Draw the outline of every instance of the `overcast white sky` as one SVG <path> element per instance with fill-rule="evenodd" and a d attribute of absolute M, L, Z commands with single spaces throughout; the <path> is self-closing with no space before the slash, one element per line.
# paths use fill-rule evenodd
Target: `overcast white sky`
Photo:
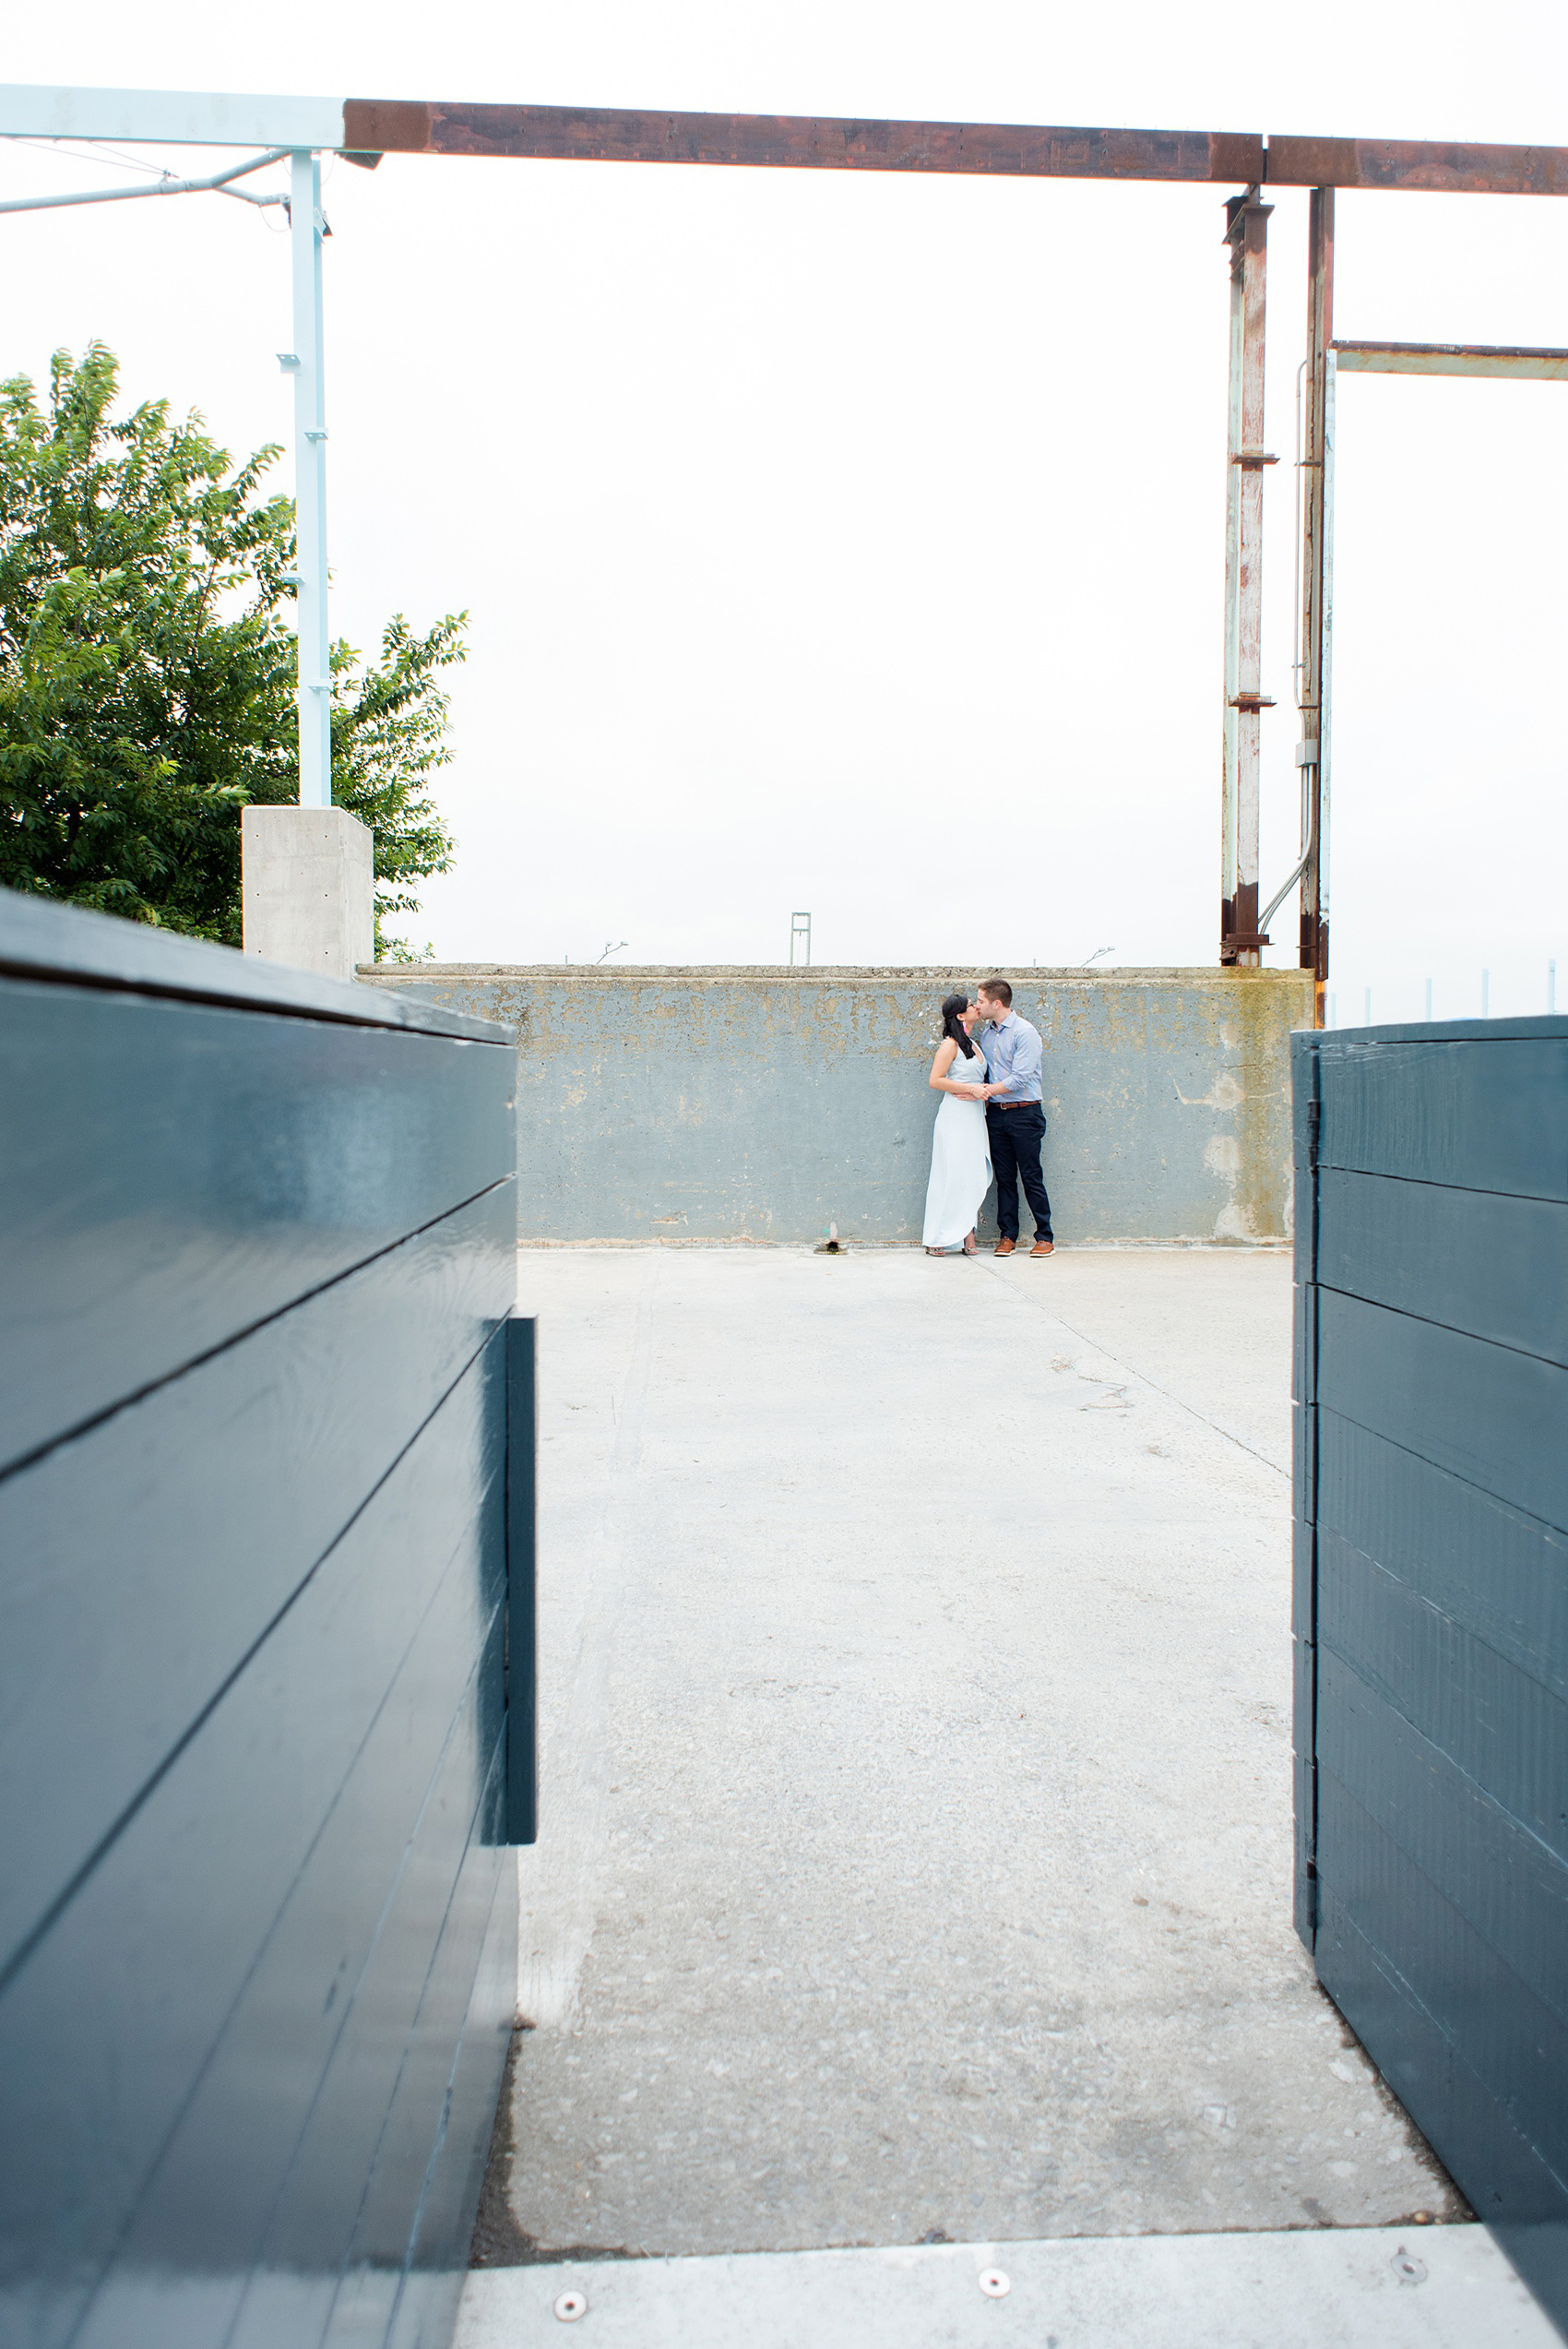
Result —
<path fill-rule="evenodd" d="M 445 960 L 591 960 L 612 940 L 634 961 L 782 960 L 792 908 L 812 910 L 818 961 L 980 964 L 1212 962 L 1216 952 L 1227 285 L 1222 189 L 393 159 L 371 175 L 337 164 L 327 187 L 329 513 L 337 630 L 363 645 L 395 609 L 420 624 L 466 606 L 473 649 L 455 691 L 457 759 L 441 786 L 459 854 L 410 931 Z M 504 8 L 471 0 L 277 0 L 264 10 L 84 0 L 7 26 L 8 79 L 1568 143 L 1568 13 L 1558 0 L 1131 3 L 1099 9 L 1005 0 L 588 0 Z M 1438 1013 L 1476 1013 L 1484 965 L 1494 1011 L 1544 1009 L 1548 958 L 1568 969 L 1568 752 L 1562 721 L 1568 386 L 1355 380 L 1342 384 L 1332 884 L 1338 1019 L 1419 1017 L 1429 973 Z M 287 254 L 279 217 L 208 197 L 5 219 L 0 365 L 42 375 L 52 349 L 101 336 L 122 355 L 126 392 L 196 407 L 235 452 L 289 435 Z M 1337 329 L 1343 336 L 1568 344 L 1568 205 L 1559 199 L 1341 197 Z M 1290 464 L 1268 473 L 1264 825 L 1265 897 L 1296 857 Z M 1269 446 L 1289 459 L 1304 320 L 1304 193 L 1278 191 L 1271 226 Z M 5 193 L 103 184 L 104 168 L 0 143 Z M 1293 962 L 1293 900 L 1268 960 Z"/>

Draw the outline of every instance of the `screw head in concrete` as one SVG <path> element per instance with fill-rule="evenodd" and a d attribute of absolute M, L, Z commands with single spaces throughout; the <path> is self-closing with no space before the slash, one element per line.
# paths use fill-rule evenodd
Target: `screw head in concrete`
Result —
<path fill-rule="evenodd" d="M 1004 2271 L 994 2268 L 982 2271 L 978 2279 L 980 2291 L 988 2297 L 1000 2298 L 1007 2295 L 1010 2291 L 1010 2279 Z"/>
<path fill-rule="evenodd" d="M 1420 2284 L 1428 2276 L 1425 2264 L 1401 2246 L 1395 2253 L 1390 2263 L 1400 2283 L 1408 2285 Z"/>
<path fill-rule="evenodd" d="M 588 2305 L 586 2295 L 580 2290 L 570 2289 L 558 2295 L 553 2304 L 553 2313 L 556 2319 L 564 2322 L 575 2322 L 587 2313 Z"/>

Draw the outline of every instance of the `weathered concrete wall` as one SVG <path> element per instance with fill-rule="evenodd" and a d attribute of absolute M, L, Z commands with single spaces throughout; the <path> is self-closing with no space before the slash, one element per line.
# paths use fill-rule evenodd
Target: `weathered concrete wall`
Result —
<path fill-rule="evenodd" d="M 868 1242 L 919 1243 L 936 1097 L 925 1083 L 949 970 L 665 968 L 382 966 L 360 975 L 510 1024 L 518 1037 L 519 1231 L 524 1241 L 816 1240 L 834 1221 L 843 1235 Z M 1039 1028 L 1045 1043 L 1046 1174 L 1061 1241 L 1280 1240 L 1290 1229 L 1289 1031 L 1311 1023 L 1310 979 L 1298 973 L 1168 970 L 1105 973 L 1039 972 L 1016 979 L 1016 1008 Z"/>

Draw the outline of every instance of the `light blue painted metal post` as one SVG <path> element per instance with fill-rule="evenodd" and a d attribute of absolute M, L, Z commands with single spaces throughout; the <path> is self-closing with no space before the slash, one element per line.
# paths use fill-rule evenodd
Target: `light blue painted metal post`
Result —
<path fill-rule="evenodd" d="M 322 239 L 319 158 L 310 150 L 294 150 L 291 156 L 291 214 L 294 347 L 291 372 L 294 377 L 300 804 L 324 807 L 331 805 L 330 683 L 326 507 L 326 441 L 323 353 Z"/>

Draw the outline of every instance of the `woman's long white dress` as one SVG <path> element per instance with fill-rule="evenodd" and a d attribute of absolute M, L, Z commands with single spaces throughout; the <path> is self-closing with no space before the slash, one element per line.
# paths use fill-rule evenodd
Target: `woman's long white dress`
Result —
<path fill-rule="evenodd" d="M 924 1219 L 923 1242 L 928 1248 L 958 1246 L 975 1227 L 978 1211 L 992 1179 L 984 1104 L 943 1092 L 936 1115 Z M 987 1065 L 977 1044 L 972 1058 L 967 1059 L 960 1046 L 946 1075 L 954 1081 L 987 1082 Z"/>

